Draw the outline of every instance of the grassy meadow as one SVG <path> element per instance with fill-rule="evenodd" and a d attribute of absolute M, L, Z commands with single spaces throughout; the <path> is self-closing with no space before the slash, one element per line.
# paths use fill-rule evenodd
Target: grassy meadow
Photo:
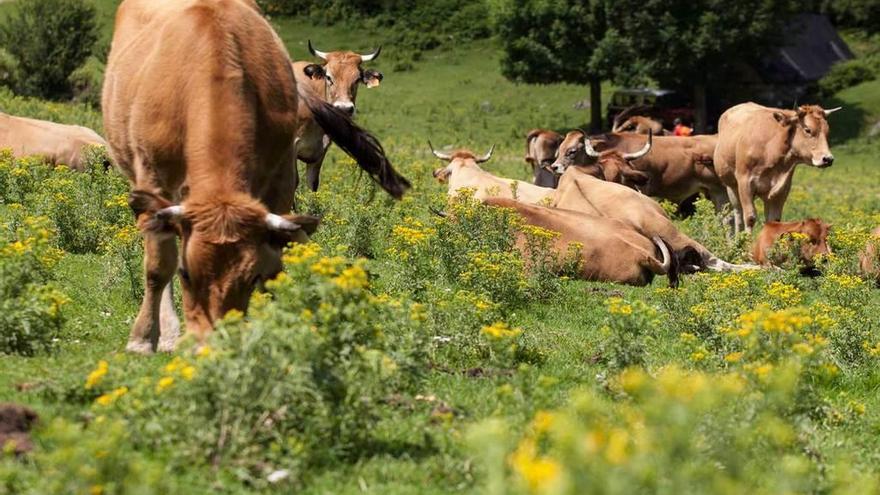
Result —
<path fill-rule="evenodd" d="M 526 179 L 523 136 L 533 126 L 567 130 L 583 125 L 589 115 L 573 106 L 588 97 L 586 88 L 570 85 L 517 85 L 500 76 L 498 47 L 491 40 L 424 53 L 411 70 L 397 71 L 394 46 L 386 46 L 374 66 L 386 74 L 380 88 L 360 90 L 357 121 L 380 137 L 392 161 L 415 185 L 404 201 L 391 202 L 335 148 L 325 164 L 320 192 L 299 194 L 299 210 L 324 216 L 313 245 L 296 247 L 285 256 L 287 275 L 270 284 L 271 295 L 256 295 L 251 316 L 229 315 L 207 349 L 194 354 L 185 342 L 177 355 L 133 356 L 123 352 L 141 292 L 139 239 L 125 204 L 126 182 L 96 166 L 83 175 L 0 154 L 0 273 L 0 309 L 0 401 L 28 404 L 41 414 L 32 456 L 0 459 L 0 494 L 301 493 L 317 494 L 584 493 L 880 493 L 880 293 L 857 273 L 857 256 L 880 221 L 880 145 L 867 132 L 880 117 L 880 81 L 843 90 L 824 106 L 845 106 L 831 118 L 834 167 L 798 170 L 784 219 L 818 216 L 835 225 L 824 277 L 804 278 L 793 265 L 778 271 L 688 277 L 680 289 L 668 290 L 664 276 L 645 289 L 557 278 L 539 270 L 527 275 L 509 240 L 517 225 L 508 215 L 465 202 L 449 206 L 460 220 L 439 219 L 428 207 L 446 208 L 445 186 L 434 181 L 430 170 L 439 166 L 425 144 L 497 151 L 485 168 L 499 175 Z M 272 19 L 294 58 L 306 58 L 308 38 L 323 50 L 349 48 L 366 51 L 383 41 L 381 30 L 315 26 L 295 19 Z M 38 102 L 0 93 L 0 111 L 100 128 L 100 114 L 83 106 Z M 703 204 L 695 217 L 679 221 L 684 230 L 731 261 L 746 259 L 748 238 L 727 240 L 714 214 Z M 541 244 L 551 233 L 533 231 L 535 257 L 548 256 Z"/>

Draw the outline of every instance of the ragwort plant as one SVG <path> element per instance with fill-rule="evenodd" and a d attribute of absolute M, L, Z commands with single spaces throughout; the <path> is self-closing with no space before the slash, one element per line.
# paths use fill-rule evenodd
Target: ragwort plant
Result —
<path fill-rule="evenodd" d="M 877 477 L 861 475 L 847 464 L 823 466 L 824 474 L 804 448 L 798 428 L 776 411 L 790 407 L 797 397 L 789 380 L 774 380 L 767 395 L 753 394 L 748 380 L 738 373 L 709 374 L 667 365 L 652 376 L 638 368 L 628 368 L 609 380 L 617 400 L 589 390 L 575 393 L 567 406 L 557 411 L 539 411 L 517 441 L 507 443 L 508 427 L 498 420 L 476 426 L 471 435 L 487 470 L 488 493 L 541 494 L 721 493 L 749 493 L 812 492 L 815 488 L 827 493 L 852 493 L 852 489 L 874 492 L 878 486 Z"/>
<path fill-rule="evenodd" d="M 233 311 L 219 324 L 210 341 L 191 356 L 178 356 L 155 373 L 133 382 L 113 373 L 110 363 L 100 363 L 87 378 L 85 387 L 93 391 L 95 412 L 125 418 L 134 429 L 133 439 L 140 448 L 168 450 L 177 463 L 212 465 L 255 486 L 267 486 L 267 476 L 281 477 L 287 487 L 301 483 L 308 470 L 356 458 L 371 451 L 372 428 L 392 407 L 386 402 L 394 394 L 412 394 L 426 367 L 426 336 L 421 330 L 426 318 L 424 306 L 373 293 L 364 261 L 324 254 L 317 244 L 297 244 L 283 256 L 288 271 L 268 284 L 272 294 L 255 294 L 248 319 Z"/>
<path fill-rule="evenodd" d="M 62 308 L 69 300 L 56 288 L 53 282 L 53 269 L 64 254 L 53 246 L 52 239 L 55 233 L 50 222 L 44 217 L 19 216 L 17 220 L 0 231 L 0 353 L 13 353 L 25 355 L 33 355 L 51 348 L 65 322 Z M 21 208 L 13 208 L 14 211 L 21 212 Z"/>

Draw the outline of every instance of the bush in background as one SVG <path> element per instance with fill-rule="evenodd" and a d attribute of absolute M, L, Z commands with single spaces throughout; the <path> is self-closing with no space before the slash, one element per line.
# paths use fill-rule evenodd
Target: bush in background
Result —
<path fill-rule="evenodd" d="M 19 69 L 17 60 L 9 52 L 3 48 L 0 48 L 0 87 L 5 87 L 9 88 L 13 87 L 18 78 Z"/>
<path fill-rule="evenodd" d="M 96 57 L 91 55 L 83 65 L 72 72 L 68 78 L 73 95 L 73 101 L 88 104 L 98 109 L 101 105 L 102 89 L 105 68 L 105 64 Z"/>
<path fill-rule="evenodd" d="M 84 0 L 21 0 L 14 3 L 11 11 L 0 27 L 0 44 L 16 59 L 19 66 L 19 76 L 15 85 L 16 91 L 22 94 L 50 99 L 65 99 L 73 95 L 68 78 L 88 57 L 97 38 L 96 9 L 92 3 Z"/>
<path fill-rule="evenodd" d="M 869 81 L 876 79 L 876 74 L 875 67 L 868 61 L 861 59 L 856 59 L 837 63 L 833 65 L 831 69 L 819 82 L 820 95 L 824 98 L 829 98 L 841 90 Z"/>

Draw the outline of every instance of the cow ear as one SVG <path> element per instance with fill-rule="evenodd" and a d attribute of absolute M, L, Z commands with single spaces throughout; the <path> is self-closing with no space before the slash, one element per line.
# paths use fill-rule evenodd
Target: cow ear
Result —
<path fill-rule="evenodd" d="M 370 88 L 378 87 L 383 79 L 384 79 L 384 75 L 380 72 L 372 69 L 364 70 L 363 77 L 363 81 L 366 86 Z"/>
<path fill-rule="evenodd" d="M 325 79 L 326 73 L 324 67 L 318 64 L 310 64 L 303 68 L 303 73 L 311 79 L 316 80 Z"/>
<path fill-rule="evenodd" d="M 130 193 L 128 202 L 137 220 L 139 228 L 144 232 L 155 234 L 177 234 L 176 227 L 184 217 L 184 208 L 180 205 L 176 205 L 154 193 L 142 190 L 135 190 Z"/>
<path fill-rule="evenodd" d="M 776 111 L 772 113 L 774 118 L 781 126 L 789 126 L 795 121 L 797 117 L 792 117 L 783 112 L 779 111 Z"/>

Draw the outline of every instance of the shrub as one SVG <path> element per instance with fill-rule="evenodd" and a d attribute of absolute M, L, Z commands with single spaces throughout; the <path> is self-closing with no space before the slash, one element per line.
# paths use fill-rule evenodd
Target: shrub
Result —
<path fill-rule="evenodd" d="M 617 372 L 631 366 L 645 364 L 648 342 L 652 333 L 652 329 L 658 325 L 656 319 L 657 311 L 641 301 L 631 302 L 614 296 L 606 301 L 608 315 L 602 328 L 603 338 L 599 348 L 600 358 L 610 371 Z"/>
<path fill-rule="evenodd" d="M 502 421 L 476 426 L 471 436 L 475 449 L 481 455 L 496 493 L 568 494 L 695 493 L 804 493 L 814 491 L 849 493 L 855 483 L 858 491 L 876 491 L 878 480 L 873 476 L 857 476 L 857 470 L 844 465 L 824 466 L 816 456 L 810 457 L 799 427 L 776 413 L 778 406 L 788 407 L 796 400 L 791 385 L 783 379 L 775 380 L 768 395 L 751 394 L 744 378 L 735 373 L 717 375 L 686 371 L 670 365 L 651 376 L 638 368 L 630 368 L 612 378 L 612 390 L 619 398 L 618 402 L 588 390 L 573 395 L 570 405 L 558 411 L 539 411 L 518 441 L 506 442 L 509 429 Z"/>
<path fill-rule="evenodd" d="M 178 356 L 155 375 L 142 380 L 115 382 L 112 367 L 105 363 L 92 372 L 86 385 L 99 394 L 94 405 L 98 411 L 114 410 L 127 417 L 137 432 L 136 441 L 147 448 L 167 447 L 178 462 L 214 464 L 258 486 L 266 484 L 266 475 L 280 471 L 288 474 L 292 483 L 300 481 L 307 468 L 356 457 L 369 450 L 371 430 L 388 406 L 384 402 L 394 394 L 409 394 L 424 372 L 424 338 L 419 329 L 425 316 L 417 305 L 372 294 L 364 261 L 353 261 L 337 256 L 324 256 L 315 243 L 294 246 L 285 256 L 288 272 L 269 284 L 275 299 L 265 294 L 255 294 L 249 320 L 233 312 L 218 327 L 208 346 L 199 349 L 194 358 Z"/>
<path fill-rule="evenodd" d="M 66 297 L 51 285 L 52 270 L 63 254 L 52 246 L 53 228 L 47 218 L 24 216 L 19 205 L 13 208 L 16 217 L 0 234 L 0 353 L 11 353 L 31 355 L 50 349 L 62 326 L 64 319 L 60 308 L 67 302 Z"/>
<path fill-rule="evenodd" d="M 10 88 L 14 88 L 19 76 L 19 69 L 17 60 L 6 50 L 4 48 L 0 48 L 0 87 L 4 86 Z"/>
<path fill-rule="evenodd" d="M 104 76 L 105 66 L 97 57 L 93 56 L 88 58 L 84 64 L 72 72 L 68 78 L 71 88 L 74 102 L 80 102 L 88 104 L 95 108 L 99 108 L 101 104 L 102 88 Z"/>
<path fill-rule="evenodd" d="M 876 78 L 876 70 L 869 62 L 859 59 L 835 63 L 831 69 L 819 82 L 820 97 L 828 98 L 842 90 L 859 84 L 863 82 L 871 81 Z"/>
<path fill-rule="evenodd" d="M 166 474 L 161 466 L 145 460 L 142 455 L 134 451 L 124 423 L 119 421 L 110 421 L 102 416 L 85 428 L 62 419 L 53 420 L 39 435 L 39 446 L 32 458 L 25 462 L 9 458 L 0 460 L 0 486 L 10 489 L 10 493 L 26 495 L 102 494 L 113 495 L 155 495 L 174 492 Z"/>
<path fill-rule="evenodd" d="M 72 93 L 68 79 L 72 72 L 83 64 L 90 54 L 97 37 L 94 4 L 83 0 L 21 0 L 13 4 L 12 10 L 0 27 L 0 43 L 18 62 L 20 68 L 17 91 L 27 95 L 58 99 L 70 97 Z"/>

